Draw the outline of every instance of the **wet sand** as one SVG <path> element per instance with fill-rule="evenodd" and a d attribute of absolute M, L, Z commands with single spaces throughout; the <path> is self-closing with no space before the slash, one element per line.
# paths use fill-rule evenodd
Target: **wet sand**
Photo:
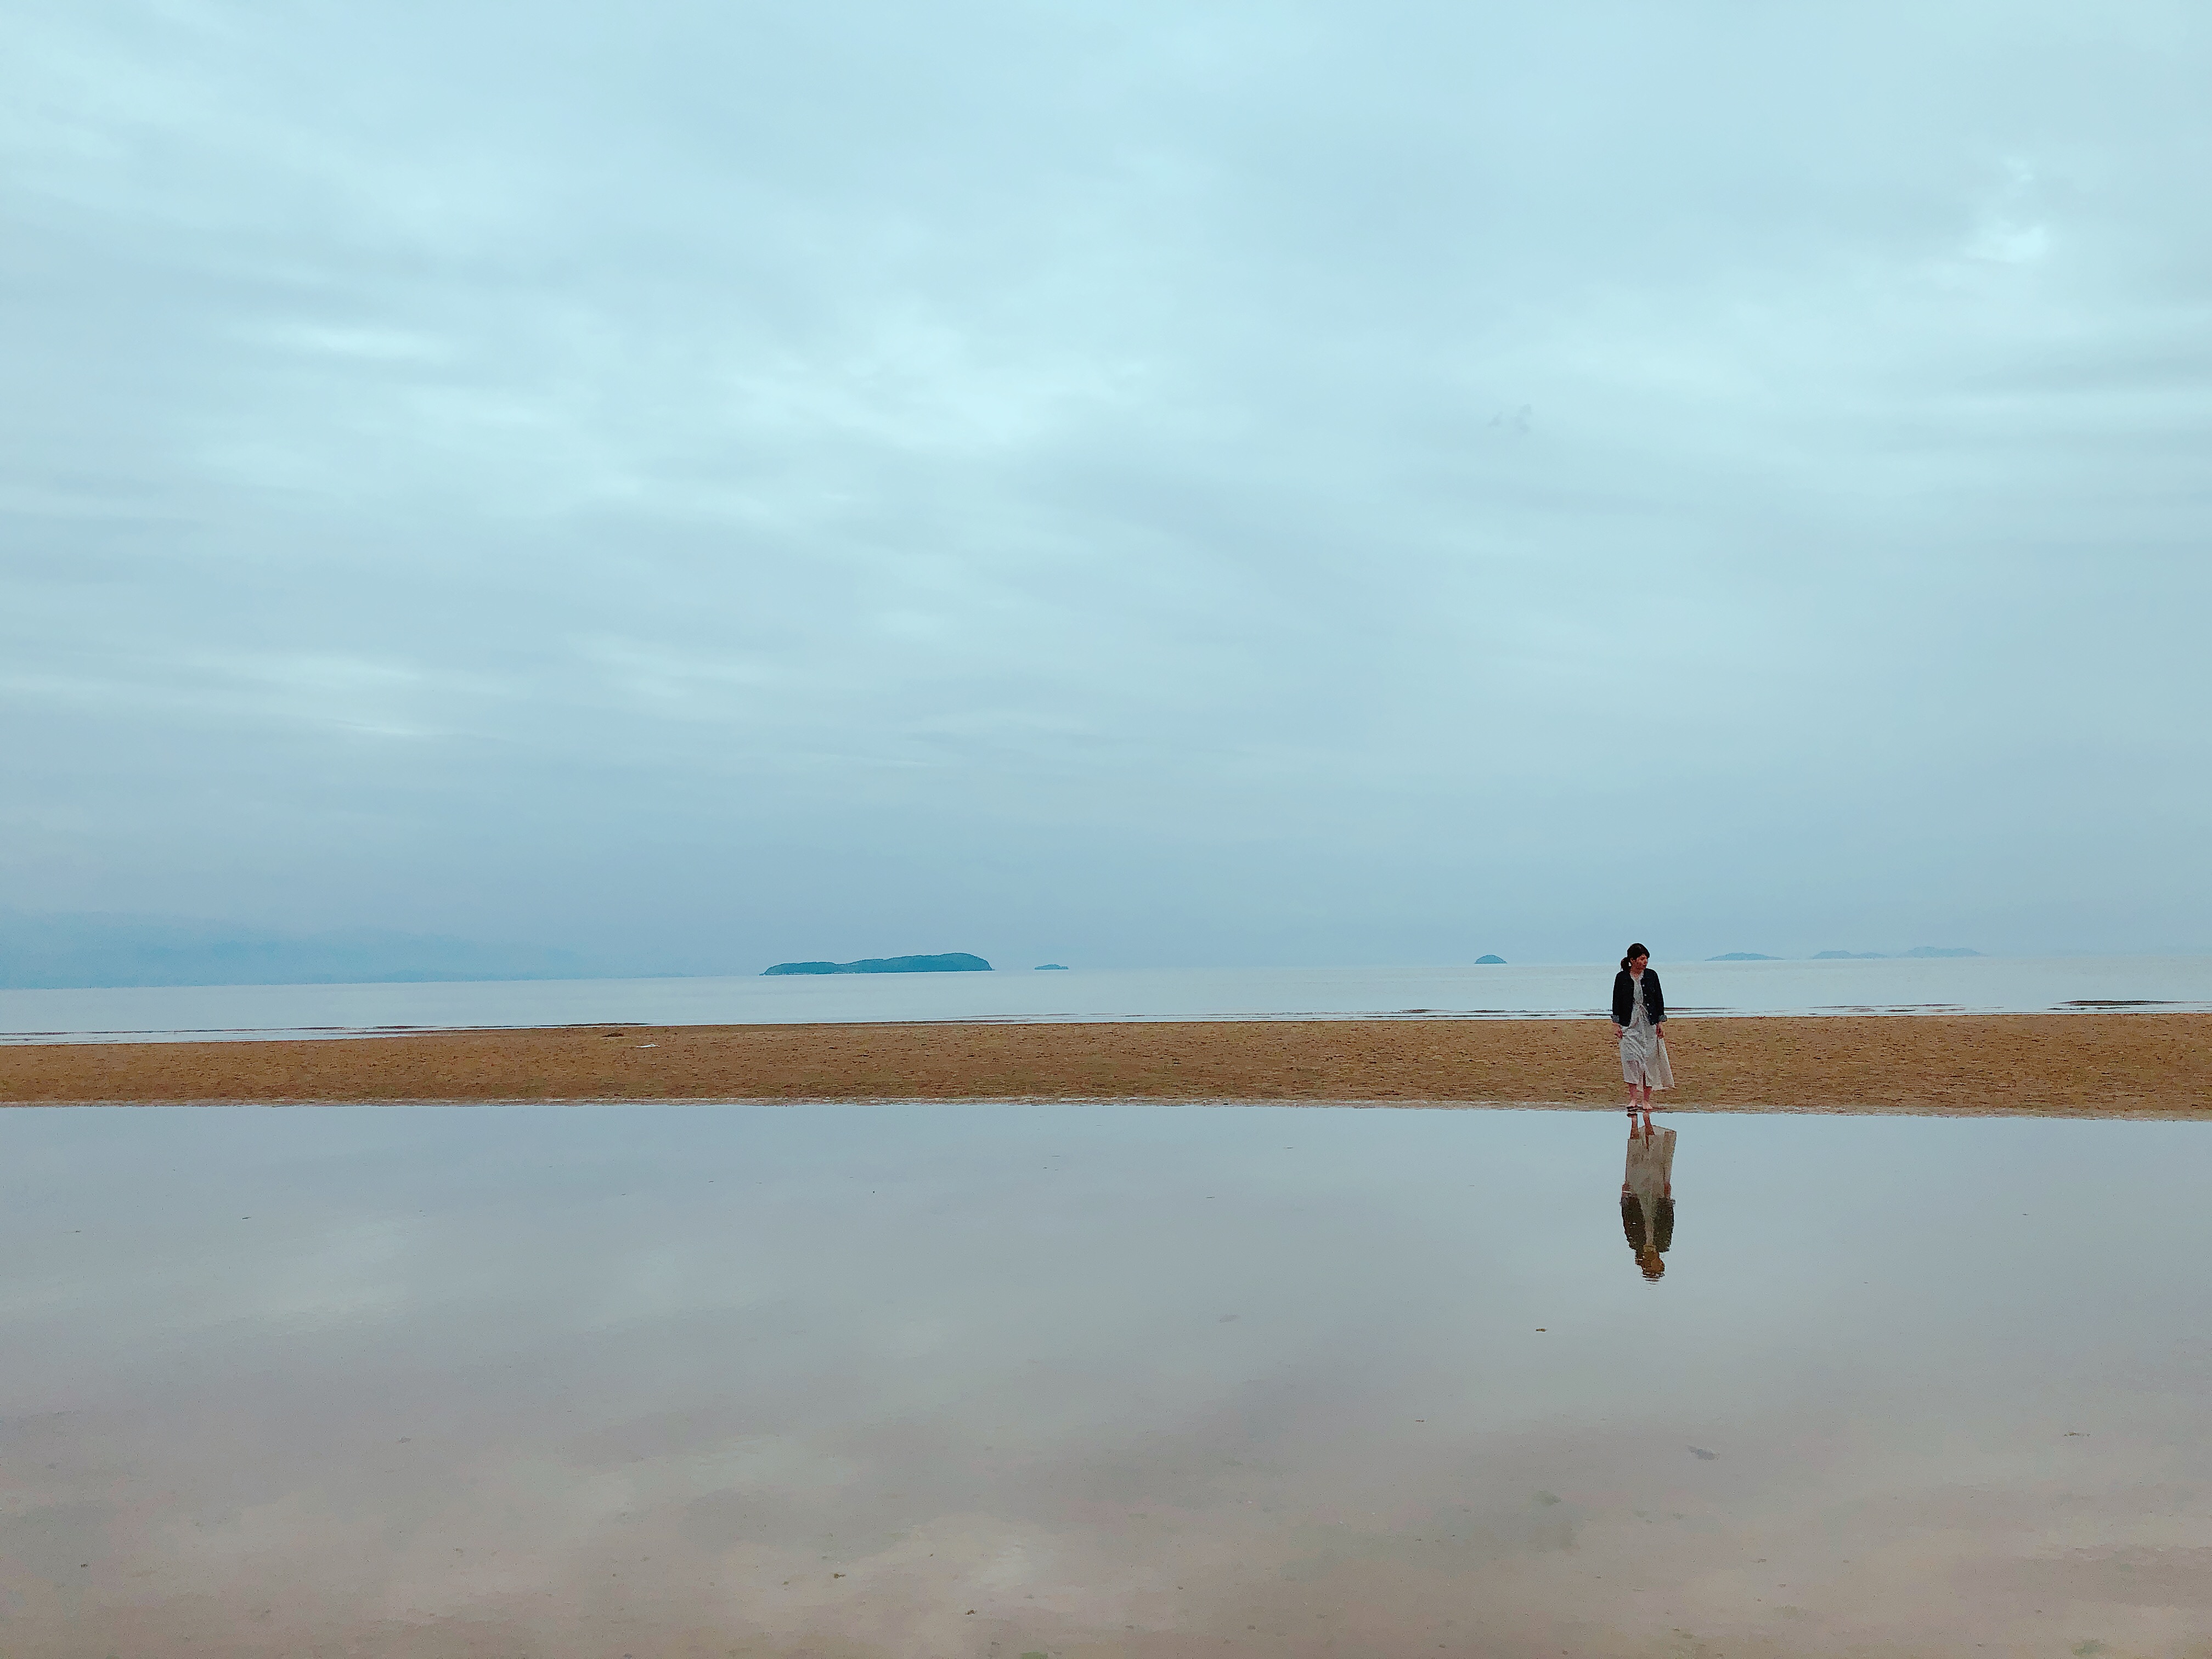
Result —
<path fill-rule="evenodd" d="M 1081 1099 L 1614 1106 L 1623 1095 L 1614 1046 L 1602 1021 L 1407 1019 L 1117 1024 L 678 1026 L 481 1030 L 313 1040 L 29 1045 L 0 1049 L 0 1103 L 315 1102 L 1000 1099 Z M 2131 1013 L 1720 1018 L 1675 1021 L 1671 1042 L 1680 1087 L 1661 1099 L 1673 1109 L 2168 1117 L 2212 1116 L 2212 1013 Z"/>

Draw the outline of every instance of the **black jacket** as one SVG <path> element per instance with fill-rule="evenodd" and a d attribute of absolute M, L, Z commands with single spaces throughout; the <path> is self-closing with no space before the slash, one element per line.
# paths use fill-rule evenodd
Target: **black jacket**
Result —
<path fill-rule="evenodd" d="M 1632 1021 L 1634 1004 L 1634 981 L 1626 969 L 1618 971 L 1613 988 L 1612 1014 L 1613 1023 L 1626 1028 Z M 1666 1018 L 1665 1004 L 1658 975 L 1648 966 L 1642 976 L 1644 999 L 1648 1018 L 1655 1028 Z"/>

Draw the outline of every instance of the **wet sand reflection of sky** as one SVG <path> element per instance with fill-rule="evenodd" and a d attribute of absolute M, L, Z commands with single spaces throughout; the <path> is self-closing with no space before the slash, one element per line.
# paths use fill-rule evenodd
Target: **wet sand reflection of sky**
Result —
<path fill-rule="evenodd" d="M 451 1653 L 1363 1653 L 2063 1651 L 2193 1653 L 2212 1637 L 2212 1475 L 2197 1238 L 2203 1128 L 2192 1124 L 1823 1117 L 1680 1117 L 1665 1278 L 1647 1281 L 1622 1237 L 1622 1118 L 1599 1113 L 953 1107 L 48 1110 L 2 1115 L 0 1556 L 16 1565 L 0 1620 L 5 1650 Z"/>

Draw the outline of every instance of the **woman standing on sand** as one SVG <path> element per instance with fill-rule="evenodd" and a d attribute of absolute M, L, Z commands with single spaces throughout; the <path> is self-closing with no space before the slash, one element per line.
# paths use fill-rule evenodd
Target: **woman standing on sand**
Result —
<path fill-rule="evenodd" d="M 1613 988 L 1612 1018 L 1629 1094 L 1628 1109 L 1632 1123 L 1639 1109 L 1649 1128 L 1652 1091 L 1674 1087 L 1662 1026 L 1668 1016 L 1658 975 L 1649 969 L 1649 951 L 1640 944 L 1632 944 L 1623 959 Z"/>

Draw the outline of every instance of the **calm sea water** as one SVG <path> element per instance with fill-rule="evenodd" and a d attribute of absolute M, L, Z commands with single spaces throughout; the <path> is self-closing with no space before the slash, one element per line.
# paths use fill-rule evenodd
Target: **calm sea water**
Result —
<path fill-rule="evenodd" d="M 1801 1116 L 1680 1118 L 1665 1275 L 1648 1281 L 1625 1242 L 1621 1122 L 1594 1114 L 995 1105 L 888 1108 L 69 1109 L 0 1114 L 0 1649 L 15 1659 L 124 1654 L 460 1656 L 1305 1656 L 2118 1655 L 2184 1659 L 2212 1645 L 2212 1353 L 2203 1319 L 2203 1125 Z"/>
<path fill-rule="evenodd" d="M 1403 1016 L 1519 1018 L 1601 1014 L 1608 1006 L 1613 963 L 1428 968 L 1146 969 L 461 983 L 0 991 L 0 1041 L 125 1040 L 189 1033 L 234 1036 L 631 1022 L 658 1024 L 994 1020 L 1024 1022 Z M 2094 1005 L 2212 1008 L 2212 957 L 1660 963 L 1672 1008 L 1685 1014 L 1820 1014 L 1848 1012 L 2038 1012 Z"/>

